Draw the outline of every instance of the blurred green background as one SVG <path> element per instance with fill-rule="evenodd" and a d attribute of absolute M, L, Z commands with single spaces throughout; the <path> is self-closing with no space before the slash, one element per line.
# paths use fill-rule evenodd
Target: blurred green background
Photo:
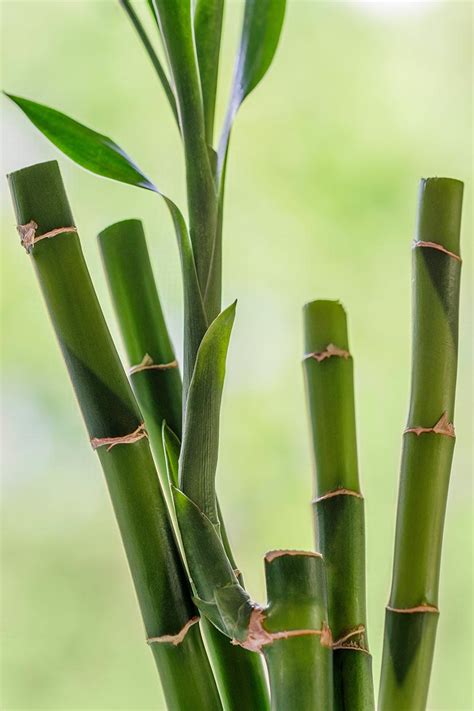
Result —
<path fill-rule="evenodd" d="M 472 263 L 470 250 L 472 213 L 472 4 L 468 2 L 290 2 L 282 42 L 271 72 L 241 110 L 232 140 L 225 224 L 225 302 L 239 298 L 223 407 L 219 479 L 220 495 L 239 562 L 254 597 L 264 599 L 262 555 L 268 548 L 311 547 L 311 466 L 301 364 L 303 303 L 314 298 L 340 298 L 348 311 L 355 365 L 361 474 L 367 502 L 369 634 L 378 678 L 384 613 L 390 581 L 400 446 L 409 393 L 411 244 L 420 176 L 445 175 L 465 180 L 461 350 L 456 424 L 458 436 L 445 532 L 440 599 L 441 614 L 428 708 L 452 711 L 472 709 L 472 516 L 471 383 Z M 30 264 L 19 246 L 5 182 L 2 178 L 3 481 L 2 566 L 2 709 L 48 710 L 163 709 L 162 702 L 101 471 L 89 446 Z M 177 132 L 153 71 L 118 4 L 110 0 L 3 2 L 3 86 L 8 90 L 54 106 L 117 140 L 163 190 L 183 204 L 183 170 Z M 181 294 L 175 238 L 164 205 L 152 194 L 97 178 L 59 158 L 90 268 L 113 332 L 117 335 L 94 235 L 111 222 L 129 217 L 144 218 L 167 320 L 181 352 Z M 59 155 L 5 99 L 3 106 L 3 173 Z M 227 94 L 240 17 L 241 3 L 229 2 L 227 11 L 220 115 Z"/>

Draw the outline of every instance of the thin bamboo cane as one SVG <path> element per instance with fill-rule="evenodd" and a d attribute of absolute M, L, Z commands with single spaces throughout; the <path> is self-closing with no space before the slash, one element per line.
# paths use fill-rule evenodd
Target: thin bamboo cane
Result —
<path fill-rule="evenodd" d="M 105 476 L 127 556 L 145 627 L 147 639 L 151 646 L 169 708 L 220 709 L 221 704 L 197 623 L 197 612 L 191 601 L 189 583 L 179 555 L 139 410 L 121 365 L 90 279 L 57 163 L 53 161 L 29 167 L 11 174 L 9 182 L 22 242 L 30 253 L 48 310 L 68 369 L 93 447 L 97 451 Z"/>
<path fill-rule="evenodd" d="M 445 178 L 421 180 L 416 237 L 413 247 L 413 310 L 411 395 L 407 427 L 404 432 L 392 584 L 389 603 L 386 611 L 384 645 L 379 703 L 380 711 L 421 711 L 426 705 L 438 618 L 438 594 L 442 540 L 448 488 L 455 440 L 453 423 L 457 364 L 459 291 L 461 267 L 459 254 L 463 185 L 460 181 Z"/>
<path fill-rule="evenodd" d="M 163 316 L 160 302 L 151 266 L 142 224 L 139 220 L 126 220 L 108 227 L 99 234 L 99 241 L 106 273 L 117 317 L 129 360 L 132 364 L 143 359 L 143 354 L 149 354 L 155 364 L 168 362 L 174 359 L 173 349 Z M 268 705 L 268 692 L 260 659 L 254 654 L 231 644 L 228 638 L 203 618 L 202 626 L 224 707 L 228 711 L 244 708 L 254 708 L 265 709 Z M 132 384 L 149 432 L 152 449 L 159 457 L 162 478 L 167 480 L 166 469 L 162 466 L 163 450 L 162 425 L 164 420 L 178 438 L 177 447 L 181 436 L 181 380 L 177 368 L 163 370 L 149 367 L 131 373 Z M 236 566 L 221 515 L 220 514 L 222 540 L 229 560 L 235 570 Z"/>
<path fill-rule="evenodd" d="M 334 680 L 335 708 L 365 711 L 374 708 L 374 698 L 371 657 L 368 650 L 366 606 L 364 502 L 360 487 L 357 458 L 353 375 L 353 361 L 349 352 L 346 317 L 343 307 L 336 301 L 313 301 L 304 308 L 305 348 L 304 370 L 311 421 L 311 429 L 315 463 L 314 499 L 313 503 L 315 524 L 316 547 L 324 556 L 328 580 L 329 620 L 334 640 Z"/>
<path fill-rule="evenodd" d="M 265 565 L 268 605 L 264 612 L 264 627 L 269 636 L 268 643 L 264 643 L 262 647 L 270 678 L 272 705 L 273 711 L 333 711 L 333 684 L 331 634 L 328 624 L 326 586 L 324 564 L 321 555 L 296 551 L 272 551 L 265 557 Z"/>

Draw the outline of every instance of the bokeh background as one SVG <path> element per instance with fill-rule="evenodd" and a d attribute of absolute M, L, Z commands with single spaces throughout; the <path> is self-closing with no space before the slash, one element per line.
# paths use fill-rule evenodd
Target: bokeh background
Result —
<path fill-rule="evenodd" d="M 400 447 L 409 393 L 411 248 L 419 177 L 437 174 L 466 180 L 463 244 L 462 326 L 456 427 L 458 436 L 446 521 L 440 599 L 441 614 L 429 702 L 431 710 L 460 711 L 472 708 L 472 452 L 471 448 L 472 198 L 472 2 L 290 2 L 282 42 L 270 74 L 242 107 L 232 139 L 225 223 L 225 303 L 238 297 L 238 315 L 232 339 L 222 417 L 218 488 L 238 560 L 254 597 L 264 600 L 262 555 L 272 547 L 311 547 L 311 463 L 302 374 L 302 305 L 313 298 L 340 298 L 347 309 L 355 363 L 361 475 L 367 501 L 369 635 L 378 679 L 384 612 L 390 581 Z M 6 185 L 2 178 L 3 481 L 2 496 L 2 709 L 52 710 L 163 709 L 162 702 L 101 471 L 89 445 L 28 259 L 19 247 Z M 7 90 L 50 104 L 117 140 L 164 191 L 184 205 L 183 170 L 177 133 L 156 77 L 118 4 L 110 0 L 10 2 L 3 2 L 3 85 Z M 167 212 L 157 196 L 86 174 L 61 156 L 60 161 L 86 255 L 109 324 L 120 343 L 100 265 L 95 234 L 109 223 L 129 217 L 141 217 L 145 222 L 162 299 L 179 353 L 181 348 L 181 296 L 177 248 Z M 3 173 L 59 155 L 6 99 L 2 104 Z M 238 33 L 241 3 L 228 1 L 221 85 L 222 116 Z"/>

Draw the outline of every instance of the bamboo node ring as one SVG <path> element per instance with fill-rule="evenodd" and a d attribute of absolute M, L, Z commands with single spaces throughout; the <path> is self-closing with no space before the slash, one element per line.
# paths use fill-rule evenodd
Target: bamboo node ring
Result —
<path fill-rule="evenodd" d="M 156 637 L 151 637 L 146 640 L 147 644 L 151 645 L 156 643 L 160 644 L 167 643 L 177 646 L 183 641 L 190 628 L 200 620 L 200 616 L 196 616 L 188 620 L 181 630 L 176 634 L 172 635 L 168 634 Z"/>
<path fill-rule="evenodd" d="M 340 357 L 346 360 L 350 357 L 350 353 L 346 350 L 340 348 L 333 343 L 329 343 L 327 347 L 322 351 L 310 353 L 304 356 L 304 360 L 311 359 L 321 362 L 332 357 Z"/>
<path fill-rule="evenodd" d="M 137 429 L 133 432 L 122 436 L 99 438 L 93 438 L 90 440 L 92 447 L 94 450 L 100 447 L 108 445 L 106 450 L 109 451 L 118 444 L 132 444 L 143 438 L 148 436 L 144 423 L 141 423 Z"/>
<path fill-rule="evenodd" d="M 71 233 L 77 233 L 77 228 L 74 226 L 56 228 L 38 236 L 35 234 L 38 227 L 37 223 L 33 219 L 30 222 L 24 225 L 17 225 L 17 230 L 20 236 L 21 245 L 24 247 L 27 253 L 31 253 L 33 248 L 36 243 L 44 239 L 48 239 L 62 234 Z"/>
<path fill-rule="evenodd" d="M 129 375 L 131 375 L 142 371 L 149 370 L 155 370 L 164 371 L 178 367 L 178 363 L 176 359 L 168 363 L 160 364 L 155 363 L 150 355 L 147 352 L 140 363 L 129 368 Z"/>
<path fill-rule="evenodd" d="M 440 435 L 444 435 L 450 437 L 455 438 L 455 429 L 453 423 L 450 422 L 448 418 L 447 412 L 444 412 L 436 424 L 431 427 L 425 427 L 419 426 L 406 428 L 403 434 L 412 433 L 418 436 L 425 433 L 432 433 Z"/>
<path fill-rule="evenodd" d="M 462 263 L 462 260 L 460 256 L 448 250 L 442 245 L 438 243 L 430 241 L 418 240 L 413 241 L 413 249 L 419 248 L 430 248 L 441 252 Z"/>

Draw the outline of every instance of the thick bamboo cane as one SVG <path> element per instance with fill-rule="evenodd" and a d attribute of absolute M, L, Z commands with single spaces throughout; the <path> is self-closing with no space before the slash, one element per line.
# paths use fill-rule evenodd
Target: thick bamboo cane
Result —
<path fill-rule="evenodd" d="M 426 706 L 438 618 L 438 594 L 442 540 L 448 489 L 455 438 L 453 422 L 457 368 L 459 295 L 461 260 L 459 254 L 463 183 L 446 177 L 421 180 L 416 237 L 413 246 L 413 311 L 411 396 L 407 427 L 404 431 L 396 531 L 392 586 L 385 621 L 385 630 L 379 705 L 381 711 L 422 711 Z"/>
<path fill-rule="evenodd" d="M 11 174 L 9 181 L 22 243 L 31 257 L 52 322 L 68 369 L 93 447 L 97 452 L 103 469 L 128 560 L 145 627 L 147 639 L 154 655 L 169 709 L 221 709 L 221 704 L 199 629 L 197 612 L 192 602 L 189 584 L 172 531 L 141 415 L 120 362 L 101 310 L 85 263 L 75 225 L 56 160 L 32 166 Z"/>

